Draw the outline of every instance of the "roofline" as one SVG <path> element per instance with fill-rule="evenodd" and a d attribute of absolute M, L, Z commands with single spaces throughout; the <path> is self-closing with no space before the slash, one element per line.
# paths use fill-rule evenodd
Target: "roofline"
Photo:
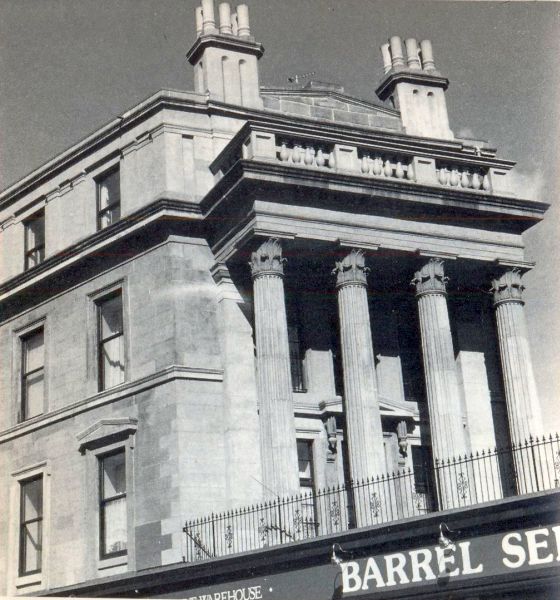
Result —
<path fill-rule="evenodd" d="M 400 111 L 386 106 L 382 104 L 366 100 L 333 90 L 322 89 L 298 88 L 289 88 L 266 86 L 261 86 L 261 94 L 266 96 L 280 93 L 286 95 L 302 96 L 302 95 L 315 97 L 322 96 L 328 96 L 343 101 L 351 100 L 355 103 L 366 108 L 377 109 L 391 116 L 400 117 Z"/>

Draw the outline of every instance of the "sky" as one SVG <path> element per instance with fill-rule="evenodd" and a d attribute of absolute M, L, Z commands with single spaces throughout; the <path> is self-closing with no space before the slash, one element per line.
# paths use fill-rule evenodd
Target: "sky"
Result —
<path fill-rule="evenodd" d="M 527 258 L 538 265 L 524 277 L 527 321 L 535 372 L 547 429 L 560 432 L 560 206 L 559 189 L 560 89 L 560 2 L 377 0 L 248 0 L 252 33 L 266 47 L 260 66 L 262 85 L 285 85 L 288 75 L 315 72 L 314 79 L 343 84 L 347 93 L 369 100 L 383 72 L 379 46 L 392 35 L 432 40 L 437 68 L 451 80 L 447 96 L 451 127 L 457 135 L 489 140 L 500 157 L 515 160 L 518 195 L 551 203 L 546 219 L 524 235 Z M 161 88 L 193 90 L 192 70 L 184 56 L 195 39 L 194 18 L 195 0 L 0 0 L 0 190 Z"/>

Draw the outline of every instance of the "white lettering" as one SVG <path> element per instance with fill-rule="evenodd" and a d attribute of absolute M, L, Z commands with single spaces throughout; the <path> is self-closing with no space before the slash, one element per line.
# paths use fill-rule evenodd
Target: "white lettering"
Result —
<path fill-rule="evenodd" d="M 392 586 L 396 585 L 395 575 L 399 576 L 400 583 L 409 583 L 409 580 L 404 570 L 404 566 L 406 562 L 406 558 L 404 554 L 397 553 L 385 556 L 386 569 L 387 573 L 387 577 L 386 586 Z"/>
<path fill-rule="evenodd" d="M 439 575 L 446 574 L 451 577 L 456 576 L 460 574 L 459 568 L 457 568 L 452 571 L 446 565 L 448 564 L 454 567 L 455 563 L 455 556 L 453 551 L 449 548 L 442 549 L 441 547 L 437 546 L 435 548 L 437 560 Z"/>
<path fill-rule="evenodd" d="M 510 540 L 516 540 L 520 542 L 522 538 L 520 533 L 511 533 L 504 536 L 502 540 L 502 549 L 504 553 L 515 556 L 519 559 L 516 561 L 512 561 L 505 557 L 501 560 L 505 566 L 509 568 L 517 568 L 522 566 L 526 559 L 526 554 L 524 548 L 511 543 Z"/>
<path fill-rule="evenodd" d="M 382 576 L 382 575 L 376 562 L 374 558 L 370 557 L 367 561 L 363 579 L 362 590 L 369 590 L 369 580 L 374 579 L 377 589 L 386 586 Z"/>
<path fill-rule="evenodd" d="M 424 580 L 433 580 L 437 578 L 430 566 L 430 562 L 432 558 L 432 552 L 428 549 L 412 550 L 409 553 L 411 559 L 412 577 L 412 582 L 419 582 L 423 580 L 419 570 L 423 570 L 424 574 Z"/>
<path fill-rule="evenodd" d="M 362 582 L 359 573 L 359 563 L 352 561 L 341 563 L 343 587 L 343 593 L 353 592 L 357 591 L 361 588 Z"/>
<path fill-rule="evenodd" d="M 557 552 L 556 561 L 560 561 L 560 526 L 556 526 L 551 528 L 554 533 L 556 542 L 556 546 Z"/>
<path fill-rule="evenodd" d="M 539 548 L 548 548 L 548 541 L 547 539 L 537 542 L 536 538 L 541 535 L 548 537 L 549 533 L 548 529 L 544 528 L 530 531 L 526 531 L 529 559 L 528 564 L 531 565 L 548 563 L 553 561 L 553 556 L 552 551 L 544 557 L 539 557 Z"/>
<path fill-rule="evenodd" d="M 470 546 L 471 542 L 462 542 L 458 544 L 461 550 L 463 568 L 462 573 L 464 575 L 474 574 L 483 572 L 483 565 L 481 562 L 477 567 L 473 568 L 471 564 L 470 550 Z"/>

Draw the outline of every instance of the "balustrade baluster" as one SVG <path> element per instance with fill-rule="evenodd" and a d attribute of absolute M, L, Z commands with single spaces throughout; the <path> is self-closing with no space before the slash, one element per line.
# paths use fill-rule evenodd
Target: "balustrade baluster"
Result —
<path fill-rule="evenodd" d="M 295 143 L 294 146 L 292 153 L 292 161 L 296 164 L 300 163 L 301 159 L 301 148 L 300 144 Z"/>
<path fill-rule="evenodd" d="M 472 179 L 472 188 L 476 190 L 480 189 L 481 183 L 481 181 L 479 173 L 477 169 L 476 168 L 473 172 Z"/>
<path fill-rule="evenodd" d="M 454 187 L 456 187 L 459 183 L 460 179 L 458 171 L 456 168 L 453 168 L 451 174 L 450 181 L 450 185 Z"/>
<path fill-rule="evenodd" d="M 279 153 L 279 157 L 282 162 L 286 162 L 289 158 L 289 152 L 287 148 L 286 143 L 284 140 L 281 145 L 281 148 Z"/>
<path fill-rule="evenodd" d="M 411 161 L 407 166 L 406 176 L 407 180 L 412 181 L 416 180 L 415 179 L 415 175 L 413 165 Z"/>
<path fill-rule="evenodd" d="M 377 154 L 374 159 L 373 166 L 373 173 L 376 177 L 377 176 L 381 175 L 383 170 L 383 162 L 381 157 Z"/>
<path fill-rule="evenodd" d="M 370 168 L 369 159 L 369 155 L 368 153 L 364 153 L 364 154 L 361 161 L 361 172 L 364 174 L 369 174 Z"/>
<path fill-rule="evenodd" d="M 395 174 L 398 179 L 403 179 L 405 175 L 401 160 L 399 160 L 401 159 L 397 160 L 397 166 L 396 164 Z"/>
<path fill-rule="evenodd" d="M 334 152 L 331 152 L 329 156 L 328 162 L 328 166 L 332 169 L 335 169 L 336 167 L 336 163 L 335 159 Z"/>
<path fill-rule="evenodd" d="M 322 167 L 326 164 L 326 160 L 321 147 L 319 147 L 317 153 L 316 157 L 315 162 L 318 167 Z"/>
<path fill-rule="evenodd" d="M 312 165 L 314 161 L 315 152 L 312 146 L 311 145 L 307 145 L 306 147 L 304 159 L 304 163 L 308 166 Z"/>
<path fill-rule="evenodd" d="M 469 170 L 465 168 L 462 173 L 461 176 L 461 187 L 466 188 L 470 187 L 469 172 Z"/>
<path fill-rule="evenodd" d="M 491 186 L 490 185 L 490 180 L 488 176 L 488 174 L 485 174 L 483 178 L 483 180 L 482 187 L 484 191 L 489 191 Z"/>
<path fill-rule="evenodd" d="M 391 163 L 389 159 L 386 159 L 385 162 L 383 172 L 386 177 L 391 177 L 393 173 L 393 168 Z"/>

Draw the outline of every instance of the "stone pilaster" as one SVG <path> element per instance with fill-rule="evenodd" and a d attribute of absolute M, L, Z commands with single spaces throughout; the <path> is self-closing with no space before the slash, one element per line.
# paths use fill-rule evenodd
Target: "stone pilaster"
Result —
<path fill-rule="evenodd" d="M 257 362 L 257 382 L 259 401 L 259 419 L 260 423 L 264 494 L 270 496 L 292 494 L 299 491 L 299 477 L 293 404 L 287 322 L 284 293 L 282 248 L 278 240 L 270 239 L 262 244 L 252 255 L 250 263 L 253 281 L 255 333 Z"/>
<path fill-rule="evenodd" d="M 446 459 L 466 454 L 466 447 L 458 381 L 447 304 L 446 284 L 447 280 L 444 273 L 443 262 L 437 259 L 432 259 L 416 272 L 412 283 L 415 287 L 418 304 L 422 349 L 429 415 L 433 457 L 439 459 Z"/>
<path fill-rule="evenodd" d="M 358 250 L 353 250 L 341 261 L 336 263 L 335 271 L 337 278 L 337 285 L 344 387 L 346 426 L 351 476 L 354 481 L 383 474 L 386 472 L 385 464 L 382 429 L 376 379 L 370 319 L 366 287 L 367 270 L 363 253 Z"/>
<path fill-rule="evenodd" d="M 514 268 L 493 280 L 491 289 L 493 293 L 498 336 L 511 440 L 517 445 L 542 434 L 542 420 L 531 359 L 522 296 L 524 287 L 521 281 L 521 273 Z"/>

